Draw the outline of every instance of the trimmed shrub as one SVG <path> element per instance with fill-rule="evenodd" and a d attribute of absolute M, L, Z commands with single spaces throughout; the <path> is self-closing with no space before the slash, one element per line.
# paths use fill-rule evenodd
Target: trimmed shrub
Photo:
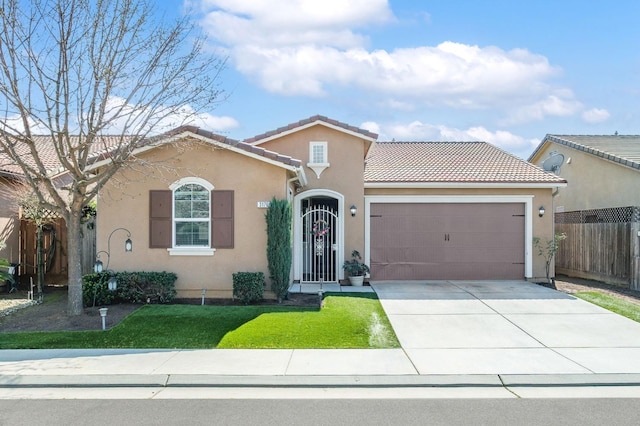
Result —
<path fill-rule="evenodd" d="M 265 284 L 264 272 L 238 272 L 233 274 L 233 296 L 245 304 L 262 300 Z"/>
<path fill-rule="evenodd" d="M 116 292 L 110 291 L 108 289 L 108 282 L 111 275 L 107 272 L 102 272 L 100 273 L 96 273 L 88 274 L 83 276 L 83 303 L 85 307 L 109 305 L 113 303 L 116 298 Z"/>
<path fill-rule="evenodd" d="M 265 215 L 267 226 L 267 253 L 268 265 L 272 289 L 276 295 L 278 302 L 287 297 L 290 284 L 290 272 L 292 259 L 291 238 L 291 220 L 292 216 L 290 203 L 286 200 L 278 200 L 274 197 L 271 201 L 270 205 Z"/>
<path fill-rule="evenodd" d="M 85 306 L 93 306 L 95 297 L 95 305 L 107 305 L 115 303 L 171 303 L 176 296 L 175 283 L 177 276 L 174 272 L 116 272 L 104 271 L 97 274 L 88 274 L 83 277 L 83 302 Z M 117 281 L 117 291 L 108 291 L 108 281 L 113 274 Z"/>
<path fill-rule="evenodd" d="M 175 273 L 167 272 L 120 272 L 115 274 L 118 281 L 118 295 L 122 300 L 133 303 L 151 303 L 155 304 L 166 303 L 171 303 L 176 296 L 175 283 L 177 276 Z"/>

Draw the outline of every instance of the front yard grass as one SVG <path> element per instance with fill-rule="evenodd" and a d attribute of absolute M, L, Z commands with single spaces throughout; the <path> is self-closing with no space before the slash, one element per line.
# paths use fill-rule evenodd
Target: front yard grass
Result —
<path fill-rule="evenodd" d="M 105 331 L 61 332 L 37 332 L 0 334 L 0 349 L 104 348 L 165 348 L 188 349 L 229 348 L 398 348 L 399 343 L 375 294 L 363 294 L 338 293 L 326 295 L 323 309 L 285 306 L 205 306 L 183 305 L 148 305 L 139 309 L 113 328 Z"/>
<path fill-rule="evenodd" d="M 590 302 L 613 312 L 631 319 L 637 322 L 640 322 L 640 305 L 620 298 L 599 292 L 594 291 L 592 292 L 580 292 L 573 294 L 575 296 L 583 300 Z"/>

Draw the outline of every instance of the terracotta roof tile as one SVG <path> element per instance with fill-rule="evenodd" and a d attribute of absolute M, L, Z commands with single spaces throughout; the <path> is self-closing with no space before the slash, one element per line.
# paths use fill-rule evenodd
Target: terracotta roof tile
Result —
<path fill-rule="evenodd" d="M 564 180 L 485 142 L 379 142 L 372 147 L 366 161 L 365 172 L 365 183 L 399 183 L 403 182 L 418 183 L 564 183 Z"/>
<path fill-rule="evenodd" d="M 311 124 L 318 121 L 326 123 L 352 132 L 357 133 L 369 138 L 377 139 L 378 135 L 370 131 L 353 126 L 347 124 L 321 115 L 315 115 L 313 116 L 279 128 L 244 140 L 244 142 L 252 144 L 271 137 Z"/>
<path fill-rule="evenodd" d="M 56 152 L 51 136 L 37 135 L 33 137 L 33 141 L 39 154 L 40 159 L 48 173 L 52 175 L 64 172 L 62 168 Z M 92 146 L 90 156 L 97 159 L 106 154 L 109 150 L 118 145 L 121 136 L 100 136 L 95 144 Z M 0 171 L 11 174 L 19 175 L 23 174 L 22 169 L 6 155 L 0 153 Z M 22 145 L 18 150 L 21 159 L 30 166 L 36 166 L 32 158 L 26 145 Z M 71 136 L 71 145 L 77 144 L 78 140 L 78 136 Z"/>
<path fill-rule="evenodd" d="M 165 133 L 147 139 L 141 142 L 140 146 L 162 143 L 163 140 L 173 136 L 178 136 L 184 133 L 189 132 L 250 153 L 287 165 L 301 167 L 301 161 L 284 155 L 242 142 L 235 140 L 192 126 L 182 126 Z M 53 175 L 64 172 L 58 159 L 51 137 L 47 136 L 35 136 L 34 140 L 41 159 L 49 173 Z M 121 136 L 101 136 L 98 140 L 99 142 L 92 147 L 92 153 L 93 161 L 108 158 L 111 149 L 118 146 Z M 21 176 L 23 172 L 19 166 L 6 156 L 0 154 L 0 173 Z M 21 158 L 29 158 L 28 152 L 25 146 Z M 72 141 L 78 138 L 72 137 Z M 33 165 L 33 161 L 28 162 Z"/>

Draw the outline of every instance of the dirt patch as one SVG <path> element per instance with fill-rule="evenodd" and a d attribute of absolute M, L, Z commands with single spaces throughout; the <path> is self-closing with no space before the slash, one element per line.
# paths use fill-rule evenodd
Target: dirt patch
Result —
<path fill-rule="evenodd" d="M 7 315 L 0 315 L 0 333 L 39 331 L 71 331 L 102 330 L 102 322 L 99 312 L 99 307 L 84 308 L 82 315 L 72 316 L 67 315 L 67 287 L 54 287 L 45 289 L 44 296 L 44 303 L 23 308 L 12 312 Z M 127 316 L 142 306 L 138 304 L 115 304 L 107 306 L 106 327 L 110 328 L 118 324 Z M 299 294 L 291 294 L 288 300 L 284 300 L 280 305 L 287 306 L 318 306 L 319 300 L 317 295 Z M 223 299 L 206 299 L 205 305 L 237 306 L 241 305 L 238 301 Z M 27 299 L 27 291 L 20 291 L 9 294 L 1 294 L 0 299 Z M 176 303 L 201 304 L 201 299 L 193 300 L 188 299 L 184 300 L 177 300 Z M 265 300 L 259 305 L 278 305 L 276 300 Z"/>
<path fill-rule="evenodd" d="M 611 296 L 618 297 L 622 299 L 633 303 L 640 304 L 640 292 L 595 281 L 558 275 L 555 281 L 555 289 L 563 292 L 569 294 L 580 292 L 597 291 Z"/>

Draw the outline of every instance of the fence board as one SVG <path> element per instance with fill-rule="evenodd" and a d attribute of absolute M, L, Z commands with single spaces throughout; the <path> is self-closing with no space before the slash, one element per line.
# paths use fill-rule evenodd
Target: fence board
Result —
<path fill-rule="evenodd" d="M 65 277 L 68 273 L 67 240 L 67 228 L 63 218 L 53 219 L 51 224 L 55 232 L 43 232 L 44 261 L 46 265 L 49 260 L 47 252 L 55 240 L 55 252 L 51 263 L 45 273 L 45 282 L 47 276 Z M 20 227 L 20 275 L 36 276 L 36 225 L 28 220 L 21 220 Z M 93 272 L 96 249 L 96 230 L 93 222 L 89 222 L 82 225 L 81 257 L 82 273 L 85 274 Z"/>
<path fill-rule="evenodd" d="M 566 233 L 567 238 L 560 242 L 559 248 L 555 258 L 556 270 L 560 273 L 587 278 L 595 279 L 613 284 L 629 286 L 631 266 L 630 243 L 631 223 L 556 223 L 556 232 Z"/>

